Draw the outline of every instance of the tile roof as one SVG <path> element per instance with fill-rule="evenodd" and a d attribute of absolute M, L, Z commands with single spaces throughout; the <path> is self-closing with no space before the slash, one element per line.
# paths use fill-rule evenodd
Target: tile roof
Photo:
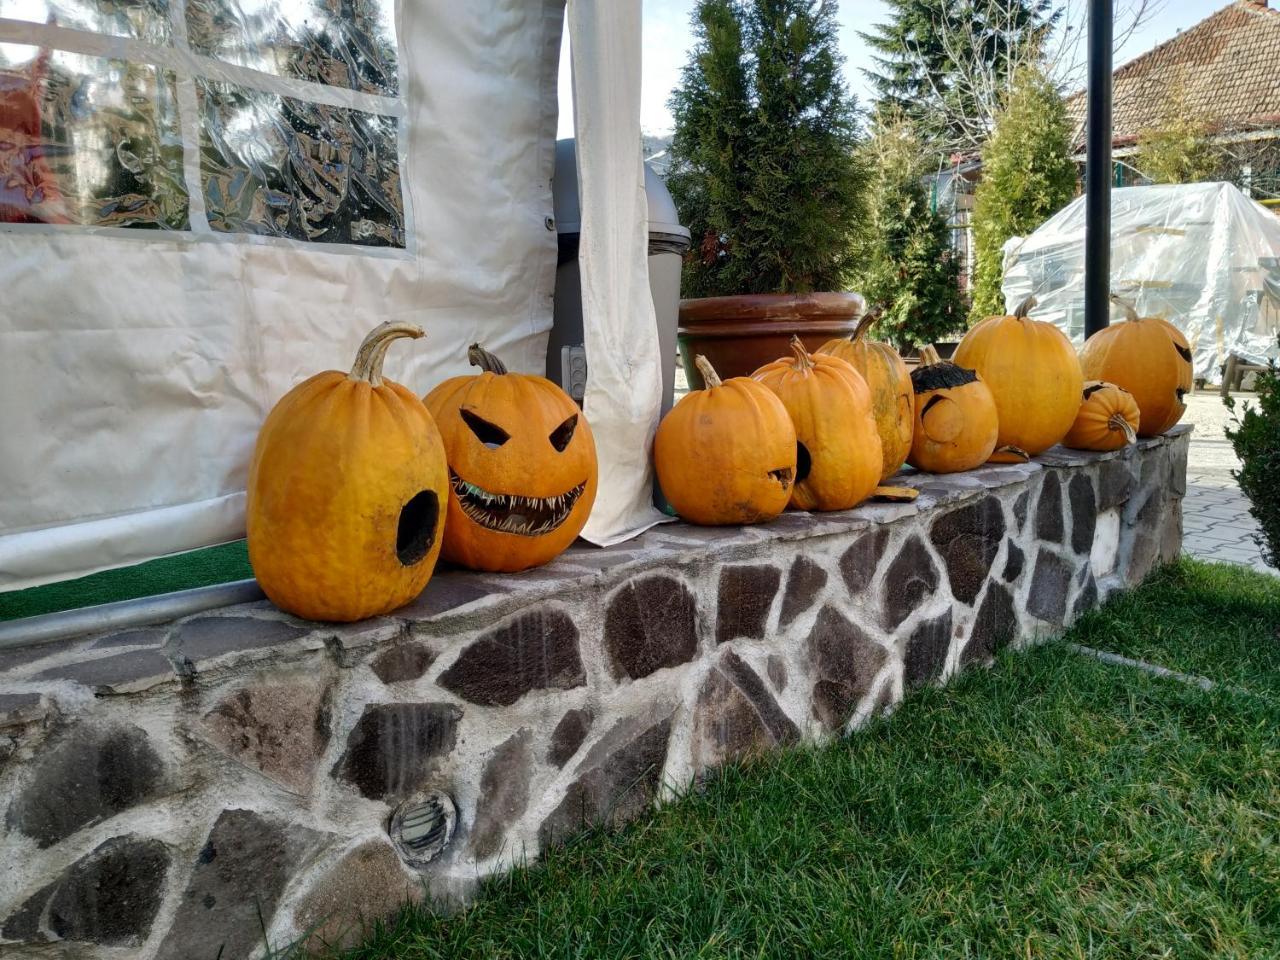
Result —
<path fill-rule="evenodd" d="M 1180 94 L 1188 108 L 1212 119 L 1216 131 L 1221 133 L 1280 126 L 1280 10 L 1268 7 L 1264 0 L 1239 0 L 1123 66 L 1113 74 L 1113 143 L 1118 146 L 1136 142 L 1139 132 L 1162 122 L 1169 99 Z M 1085 97 L 1082 90 L 1068 98 L 1067 109 L 1077 125 L 1075 142 L 1079 148 L 1084 140 Z"/>

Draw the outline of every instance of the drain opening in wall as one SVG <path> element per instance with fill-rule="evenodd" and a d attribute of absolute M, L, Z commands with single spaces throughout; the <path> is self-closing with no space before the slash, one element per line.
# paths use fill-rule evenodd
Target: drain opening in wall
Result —
<path fill-rule="evenodd" d="M 450 843 L 457 827 L 457 810 L 448 794 L 430 794 L 407 801 L 399 806 L 392 816 L 389 833 L 405 862 L 412 866 L 422 866 L 435 859 Z"/>

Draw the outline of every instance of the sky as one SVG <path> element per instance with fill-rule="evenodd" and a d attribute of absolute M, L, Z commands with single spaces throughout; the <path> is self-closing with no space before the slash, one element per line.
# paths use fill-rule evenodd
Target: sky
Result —
<path fill-rule="evenodd" d="M 666 104 L 693 42 L 689 22 L 695 0 L 644 0 L 641 124 L 645 133 L 664 134 L 671 132 L 671 119 Z M 857 34 L 885 18 L 887 7 L 879 0 L 844 0 L 839 5 L 840 48 L 846 58 L 845 73 L 850 89 L 863 104 L 871 98 L 871 91 L 860 69 L 872 66 L 871 52 Z M 1150 49 L 1203 19 L 1227 4 L 1227 0 L 1156 0 L 1160 5 L 1115 57 L 1116 66 Z M 560 116 L 558 137 L 572 136 L 572 106 L 568 68 L 567 48 L 562 48 L 560 71 Z"/>

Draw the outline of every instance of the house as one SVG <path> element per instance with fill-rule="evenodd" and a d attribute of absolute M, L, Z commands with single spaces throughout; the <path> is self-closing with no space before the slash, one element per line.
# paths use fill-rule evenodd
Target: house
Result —
<path fill-rule="evenodd" d="M 1225 158 L 1221 175 L 1257 198 L 1280 196 L 1280 10 L 1269 6 L 1268 0 L 1238 0 L 1121 67 L 1113 73 L 1113 153 L 1116 163 L 1116 185 L 1145 182 L 1132 164 L 1141 134 L 1167 121 L 1172 110 L 1203 119 L 1215 143 L 1222 148 Z M 1074 144 L 1079 162 L 1084 160 L 1086 99 L 1083 90 L 1068 98 L 1067 107 L 1077 126 Z"/>

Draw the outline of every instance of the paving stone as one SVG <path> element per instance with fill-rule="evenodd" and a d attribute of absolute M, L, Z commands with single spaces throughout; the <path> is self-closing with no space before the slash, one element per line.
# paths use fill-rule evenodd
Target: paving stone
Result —
<path fill-rule="evenodd" d="M 1126 502 L 1130 497 L 1134 483 L 1131 466 L 1127 459 L 1116 458 L 1102 463 L 1099 468 L 1097 507 L 1098 512 L 1115 508 Z"/>
<path fill-rule="evenodd" d="M 90 649 L 99 649 L 131 646 L 158 647 L 163 646 L 168 634 L 168 629 L 133 629 L 110 634 L 100 637 L 90 644 Z"/>
<path fill-rule="evenodd" d="M 1077 473 L 1072 477 L 1068 486 L 1068 498 L 1070 503 L 1071 521 L 1071 543 L 1075 553 L 1087 555 L 1091 551 L 1097 519 L 1096 500 L 1092 481 L 1086 473 Z"/>
<path fill-rule="evenodd" d="M 719 644 L 738 638 L 762 639 L 765 635 L 768 616 L 781 581 L 781 573 L 776 567 L 764 565 L 729 565 L 721 568 L 719 580 L 716 637 Z"/>
<path fill-rule="evenodd" d="M 278 620 L 231 616 L 207 616 L 186 621 L 178 626 L 174 657 L 186 663 L 188 671 L 199 671 L 206 662 L 229 653 L 266 648 L 288 643 L 307 635 L 309 630 Z"/>
<path fill-rule="evenodd" d="M 190 878 L 180 900 L 174 921 L 160 946 L 155 960 L 195 960 L 199 959 L 246 960 L 261 945 L 263 927 L 270 928 L 281 896 L 290 879 L 325 843 L 327 835 L 246 810 L 234 809 L 221 812 L 195 861 Z"/>
<path fill-rule="evenodd" d="M 34 692 L 25 692 L 21 693 L 0 693 L 0 728 L 30 723 L 43 719 L 48 713 L 47 708 L 43 705 L 41 695 Z"/>
<path fill-rule="evenodd" d="M 72 728 L 54 747 L 37 758 L 34 774 L 10 806 L 6 816 L 7 825 L 35 839 L 41 848 L 51 846 L 87 825 L 107 819 L 138 804 L 159 797 L 165 789 L 164 767 L 143 730 L 131 725 L 92 727 L 84 722 Z"/>
<path fill-rule="evenodd" d="M 70 681 L 92 688 L 100 694 L 118 694 L 139 692 L 166 682 L 177 682 L 178 676 L 171 662 L 157 649 L 139 649 L 105 657 L 71 662 L 39 672 L 33 676 L 33 680 Z"/>
<path fill-rule="evenodd" d="M 57 881 L 46 885 L 25 901 L 6 918 L 0 930 L 0 936 L 9 941 L 27 942 L 50 939 L 42 935 L 40 928 L 44 909 L 57 887 Z"/>
<path fill-rule="evenodd" d="M 302 899 L 295 913 L 297 926 L 312 933 L 306 945 L 315 953 L 325 955 L 332 950 L 356 948 L 377 922 L 388 919 L 407 903 L 421 902 L 423 895 L 423 886 L 420 878 L 406 870 L 391 845 L 384 840 L 368 840 L 345 854 L 315 882 Z"/>
<path fill-rule="evenodd" d="M 960 661 L 962 667 L 975 662 L 988 662 L 1001 650 L 1017 638 L 1019 623 L 1012 596 L 1009 590 L 993 582 L 989 585 L 974 620 L 969 641 L 962 652 Z"/>
<path fill-rule="evenodd" d="M 257 770 L 288 789 L 298 793 L 309 793 L 316 767 L 331 737 L 329 687 L 325 681 L 308 679 L 294 682 L 258 682 L 240 688 L 224 697 L 202 720 L 209 740 L 237 761 Z"/>
<path fill-rule="evenodd" d="M 888 658 L 886 650 L 832 607 L 828 606 L 822 609 L 807 640 L 807 648 L 815 678 L 813 689 L 813 714 L 828 730 L 840 732 L 860 702 L 870 691 L 873 680 Z"/>
<path fill-rule="evenodd" d="M 567 790 L 563 799 L 544 820 L 539 829 L 539 839 L 544 849 L 589 825 L 604 823 L 615 824 L 631 819 L 650 805 L 660 785 L 671 732 L 672 716 L 668 716 L 637 731 L 632 717 L 622 719 L 595 745 L 584 760 L 583 771 Z"/>
<path fill-rule="evenodd" d="M 1021 576 L 1025 562 L 1025 554 L 1017 544 L 1010 540 L 1007 546 L 1006 562 L 1002 574 L 1002 579 L 1006 582 L 1012 583 Z"/>
<path fill-rule="evenodd" d="M 547 760 L 557 768 L 562 768 L 577 752 L 586 738 L 594 718 L 593 712 L 587 708 L 568 710 L 553 730 Z"/>
<path fill-rule="evenodd" d="M 1068 564 L 1050 551 L 1043 549 L 1038 552 L 1026 608 L 1039 619 L 1056 626 L 1062 625 L 1065 617 L 1068 594 L 1070 590 L 1072 571 Z"/>
<path fill-rule="evenodd" d="M 435 655 L 425 644 L 410 642 L 402 642 L 394 645 L 378 654 L 370 663 L 371 668 L 375 675 L 385 684 L 411 681 L 419 679 L 423 676 L 435 660 Z"/>
<path fill-rule="evenodd" d="M 936 566 L 919 536 L 913 534 L 904 544 L 890 565 L 884 578 L 883 626 L 892 631 L 937 590 L 939 583 L 939 574 Z"/>
<path fill-rule="evenodd" d="M 1004 511 L 999 500 L 994 497 L 988 496 L 943 514 L 935 520 L 930 530 L 930 538 L 946 567 L 953 597 L 969 605 L 975 600 L 987 579 L 1005 533 Z"/>
<path fill-rule="evenodd" d="M 38 668 L 41 661 L 50 660 L 57 656 L 68 653 L 85 644 L 80 638 L 64 641 L 43 643 L 8 649 L 0 649 L 0 675 L 15 676 L 24 674 Z"/>
<path fill-rule="evenodd" d="M 917 688 L 935 681 L 941 677 L 946 661 L 952 633 L 952 614 L 950 610 L 938 618 L 921 622 L 908 638 L 904 652 L 904 681 L 908 688 Z"/>
<path fill-rule="evenodd" d="M 571 689 L 585 684 L 585 674 L 579 652 L 577 627 L 566 613 L 555 608 L 541 607 L 519 615 L 504 625 L 486 633 L 466 648 L 438 680 L 440 686 L 473 703 L 489 706 L 509 706 L 530 691 L 538 689 Z"/>
<path fill-rule="evenodd" d="M 778 692 L 784 692 L 788 682 L 788 674 L 785 662 L 781 657 L 770 655 L 767 659 L 766 663 L 767 675 Z"/>
<path fill-rule="evenodd" d="M 887 528 L 881 527 L 860 536 L 841 556 L 839 565 L 842 577 L 850 594 L 857 595 L 865 591 L 874 577 L 889 541 L 890 534 Z"/>
<path fill-rule="evenodd" d="M 721 659 L 719 668 L 746 697 L 763 722 L 773 740 L 780 744 L 797 742 L 800 735 L 799 729 L 780 707 L 758 674 L 737 654 L 729 649 Z"/>
<path fill-rule="evenodd" d="M 362 715 L 348 736 L 345 752 L 335 767 L 334 775 L 354 785 L 367 798 L 380 800 L 403 799 L 427 785 L 436 767 L 435 760 L 445 756 L 454 748 L 462 710 L 453 704 L 439 703 L 366 704 Z"/>
<path fill-rule="evenodd" d="M 1060 481 L 1056 473 L 1051 471 L 1045 473 L 1037 506 L 1035 531 L 1038 539 L 1053 543 L 1062 543 L 1064 539 L 1063 505 Z"/>
<path fill-rule="evenodd" d="M 728 674 L 723 666 L 710 670 L 699 693 L 693 712 L 691 755 L 695 770 L 700 772 L 730 761 L 765 752 L 781 743 L 791 743 L 798 739 L 799 731 L 782 712 L 759 680 L 741 660 L 737 660 L 734 673 L 750 672 L 754 696 L 743 690 Z"/>
<path fill-rule="evenodd" d="M 639 679 L 662 669 L 689 662 L 696 655 L 698 646 L 696 599 L 681 581 L 666 575 L 641 576 L 626 583 L 614 593 L 608 602 L 604 630 L 604 644 L 614 679 Z"/>
<path fill-rule="evenodd" d="M 800 615 L 809 609 L 827 582 L 828 576 L 826 570 L 806 557 L 798 556 L 793 563 L 787 579 L 780 616 L 780 625 L 788 625 Z"/>
<path fill-rule="evenodd" d="M 483 860 L 501 851 L 506 827 L 518 821 L 526 809 L 533 769 L 530 747 L 532 737 L 529 730 L 521 729 L 498 747 L 487 763 L 481 778 L 479 798 L 471 838 L 471 850 L 476 859 Z"/>

